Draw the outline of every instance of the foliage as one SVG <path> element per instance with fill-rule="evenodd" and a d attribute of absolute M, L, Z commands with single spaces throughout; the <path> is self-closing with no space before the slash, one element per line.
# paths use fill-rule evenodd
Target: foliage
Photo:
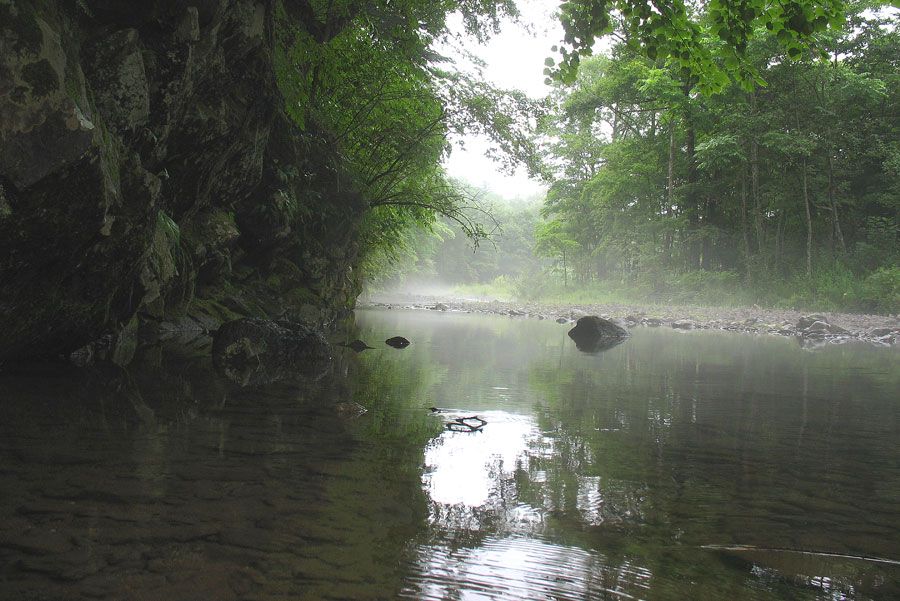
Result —
<path fill-rule="evenodd" d="M 560 5 L 560 18 L 564 31 L 564 40 L 557 49 L 562 57 L 557 67 L 553 58 L 547 58 L 547 75 L 568 83 L 574 82 L 581 58 L 590 55 L 596 38 L 613 31 L 630 50 L 638 50 L 649 59 L 664 61 L 686 80 L 694 81 L 702 91 L 721 91 L 728 86 L 730 78 L 735 78 L 748 90 L 763 82 L 748 52 L 751 43 L 763 36 L 772 36 L 791 59 L 799 59 L 815 45 L 815 36 L 842 26 L 844 19 L 844 0 L 817 2 L 809 0 L 770 3 L 763 0 L 713 0 L 702 3 L 688 3 L 681 0 L 660 1 L 642 0 L 567 0 Z"/>
<path fill-rule="evenodd" d="M 410 244 L 402 246 L 406 251 L 390 257 L 383 255 L 383 260 L 366 268 L 365 278 L 370 290 L 409 285 L 483 285 L 494 282 L 509 294 L 514 280 L 524 273 L 540 272 L 540 262 L 533 254 L 535 225 L 539 219 L 536 200 L 509 202 L 490 192 L 459 186 L 469 194 L 480 199 L 480 203 L 489 208 L 496 227 L 489 244 L 474 248 L 459 225 L 446 219 L 437 221 L 430 232 L 412 225 L 403 238 Z"/>
<path fill-rule="evenodd" d="M 873 312 L 900 313 L 900 267 L 895 265 L 883 267 L 870 274 L 863 280 L 857 295 L 857 309 Z"/>
<path fill-rule="evenodd" d="M 427 3 L 414 0 L 363 2 L 356 0 L 314 2 L 284 1 L 279 19 L 281 44 L 276 63 L 276 75 L 286 100 L 286 110 L 298 125 L 327 138 L 338 157 L 337 171 L 344 175 L 344 185 L 357 191 L 364 204 L 365 220 L 361 229 L 363 250 L 376 256 L 371 265 L 391 255 L 390 247 L 400 247 L 411 226 L 433 228 L 436 213 L 456 224 L 476 245 L 493 231 L 489 214 L 479 208 L 472 195 L 449 181 L 439 165 L 448 152 L 451 133 L 474 132 L 489 134 L 497 144 L 498 154 L 510 162 L 527 162 L 535 172 L 539 169 L 530 131 L 537 106 L 516 93 L 506 92 L 457 72 L 451 62 L 433 52 L 434 43 L 446 35 L 446 16 L 458 10 L 468 33 L 481 40 L 497 30 L 501 19 L 517 14 L 512 0 L 448 0 Z"/>
<path fill-rule="evenodd" d="M 897 74 L 900 41 L 894 17 L 865 12 L 861 4 L 850 13 L 851 31 L 815 33 L 810 40 L 830 53 L 831 61 L 788 60 L 774 30 L 758 32 L 748 43 L 745 56 L 770 84 L 766 90 L 746 91 L 738 84 L 727 85 L 718 96 L 693 94 L 694 76 L 661 59 L 653 60 L 634 52 L 626 41 L 615 46 L 608 55 L 585 60 L 572 86 L 556 85 L 554 118 L 545 121 L 545 132 L 554 142 L 550 148 L 553 179 L 543 213 L 573 240 L 568 261 L 581 285 L 614 281 L 619 288 L 675 300 L 681 292 L 700 300 L 731 285 L 747 287 L 744 300 L 809 306 L 819 302 L 833 308 L 891 310 L 890 285 L 863 284 L 874 271 L 897 264 L 900 185 L 896 140 L 900 138 L 900 78 Z M 878 290 L 887 295 L 882 305 L 871 297 Z"/>

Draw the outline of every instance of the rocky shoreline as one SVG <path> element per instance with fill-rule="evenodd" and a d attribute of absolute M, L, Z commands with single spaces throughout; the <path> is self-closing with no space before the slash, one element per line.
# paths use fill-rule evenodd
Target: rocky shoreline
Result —
<path fill-rule="evenodd" d="M 747 333 L 798 337 L 805 348 L 812 348 L 827 344 L 840 344 L 856 340 L 863 341 L 882 347 L 893 347 L 900 344 L 900 317 L 829 312 L 806 313 L 801 311 L 750 307 L 637 306 L 631 305 L 600 304 L 556 305 L 530 302 L 522 303 L 422 296 L 404 295 L 393 297 L 375 297 L 358 303 L 358 308 L 413 309 L 505 315 L 515 318 L 550 319 L 562 324 L 572 323 L 585 315 L 595 315 L 611 320 L 623 327 L 667 327 L 684 330 L 703 329 L 721 330 Z"/>

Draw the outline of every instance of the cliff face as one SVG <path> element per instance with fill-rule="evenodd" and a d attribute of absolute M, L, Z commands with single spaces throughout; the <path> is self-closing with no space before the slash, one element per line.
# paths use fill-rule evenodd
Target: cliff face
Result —
<path fill-rule="evenodd" d="M 139 319 L 223 318 L 238 314 L 281 316 L 322 325 L 352 303 L 359 290 L 351 272 L 358 252 L 353 238 L 363 207 L 354 192 L 345 188 L 326 141 L 309 131 L 300 131 L 286 118 L 273 75 L 274 9 L 272 0 L 145 0 L 0 0 L 0 360 L 70 352 L 108 333 L 134 330 Z"/>

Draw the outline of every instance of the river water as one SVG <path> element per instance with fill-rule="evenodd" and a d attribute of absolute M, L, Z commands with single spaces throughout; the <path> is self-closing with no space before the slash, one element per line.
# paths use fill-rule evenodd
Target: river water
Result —
<path fill-rule="evenodd" d="M 861 345 L 832 345 L 810 352 L 793 339 L 638 327 L 625 343 L 595 354 L 581 353 L 566 336 L 567 326 L 545 321 L 422 311 L 359 310 L 345 337 L 360 338 L 376 348 L 358 354 L 339 347 L 331 371 L 319 379 L 240 388 L 212 372 L 203 345 L 156 345 L 142 349 L 131 368 L 15 367 L 0 376 L 0 599 L 252 600 L 263 599 L 900 599 L 900 352 Z M 357 418 L 335 406 L 351 401 L 369 410 Z M 398 334 L 413 342 L 401 351 L 381 342 Z"/>

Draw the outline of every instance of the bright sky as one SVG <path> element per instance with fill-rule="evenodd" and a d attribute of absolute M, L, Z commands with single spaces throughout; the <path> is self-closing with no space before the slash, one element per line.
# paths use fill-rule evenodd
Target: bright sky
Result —
<path fill-rule="evenodd" d="M 536 0 L 519 0 L 517 4 L 522 15 L 519 23 L 505 23 L 500 34 L 491 39 L 487 45 L 479 45 L 472 41 L 466 48 L 485 62 L 484 76 L 495 85 L 505 88 L 517 88 L 536 98 L 546 95 L 549 89 L 544 83 L 544 59 L 551 55 L 550 48 L 562 39 L 562 30 L 557 19 L 552 16 L 558 7 L 558 3 Z M 509 199 L 543 192 L 545 188 L 539 182 L 530 179 L 522 168 L 513 177 L 498 171 L 497 165 L 484 155 L 488 145 L 485 139 L 474 136 L 464 138 L 465 149 L 456 144 L 445 166 L 451 176 L 488 189 Z M 456 31 L 462 30 L 461 20 L 450 21 Z"/>

